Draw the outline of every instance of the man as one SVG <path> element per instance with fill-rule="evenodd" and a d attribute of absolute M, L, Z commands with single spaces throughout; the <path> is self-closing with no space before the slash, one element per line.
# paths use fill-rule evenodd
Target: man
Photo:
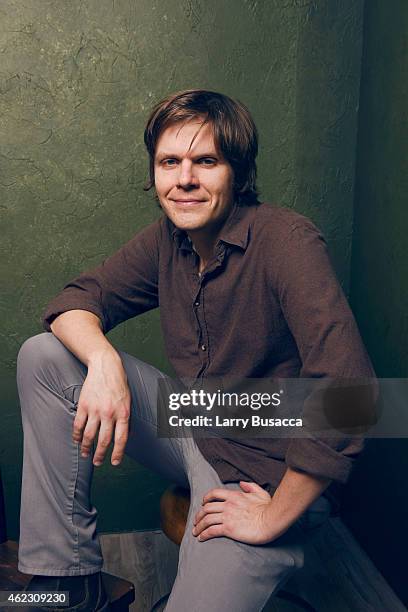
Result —
<path fill-rule="evenodd" d="M 96 512 L 88 500 L 92 468 L 103 463 L 109 443 L 113 440 L 112 465 L 119 464 L 125 453 L 191 490 L 191 509 L 181 549 L 178 573 L 166 610 L 170 612 L 234 609 L 247 612 L 261 610 L 269 597 L 303 561 L 303 536 L 307 526 L 323 522 L 331 509 L 326 490 L 332 481 L 345 482 L 362 443 L 350 437 L 324 440 L 313 436 L 295 439 L 170 439 L 157 437 L 157 382 L 164 376 L 154 368 L 111 346 L 105 334 L 120 322 L 159 306 L 167 355 L 178 377 L 196 380 L 222 376 L 291 378 L 370 377 L 373 373 L 350 310 L 331 267 L 322 235 L 308 219 L 294 212 L 258 202 L 256 184 L 257 131 L 249 113 L 243 105 L 215 92 L 191 90 L 171 95 L 156 106 L 147 122 L 145 141 L 150 159 L 150 187 L 154 186 L 164 216 L 138 234 L 102 264 L 71 281 L 49 305 L 44 316 L 45 330 L 53 332 L 29 338 L 18 353 L 18 381 L 25 435 L 19 570 L 35 575 L 29 589 L 68 590 L 75 610 L 105 610 L 107 605 L 99 577 L 102 560 L 96 533 Z"/>

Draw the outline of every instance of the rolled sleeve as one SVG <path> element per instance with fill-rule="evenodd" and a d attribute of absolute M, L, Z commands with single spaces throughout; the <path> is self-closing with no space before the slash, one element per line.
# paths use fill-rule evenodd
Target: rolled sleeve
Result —
<path fill-rule="evenodd" d="M 306 219 L 293 227 L 283 246 L 283 259 L 279 271 L 277 283 L 281 308 L 297 346 L 302 365 L 299 377 L 320 379 L 359 381 L 364 378 L 364 384 L 375 385 L 375 375 L 349 306 L 331 265 L 325 240 L 313 223 Z M 291 439 L 286 454 L 285 460 L 287 465 L 315 476 L 328 478 L 343 483 L 347 481 L 356 457 L 364 447 L 364 434 L 351 435 L 343 434 L 341 426 L 333 437 L 315 434 L 312 427 L 304 438 Z M 344 394 L 345 402 L 336 402 L 336 420 L 342 419 L 342 411 L 346 422 L 355 417 L 358 422 L 360 409 L 357 401 L 350 407 Z M 309 410 L 316 418 L 316 403 L 311 397 L 306 399 L 303 409 L 304 415 Z M 361 409 L 367 411 L 366 403 Z M 375 389 L 370 397 L 375 398 Z"/>
<path fill-rule="evenodd" d="M 142 230 L 116 252 L 105 260 L 98 266 L 84 272 L 76 278 L 67 283 L 63 289 L 48 305 L 42 317 L 42 323 L 45 331 L 51 331 L 50 325 L 55 318 L 64 312 L 75 309 L 84 310 L 94 313 L 101 320 L 104 334 L 120 323 L 137 315 L 157 307 L 158 303 L 158 281 L 159 247 L 161 229 L 159 221 Z"/>
<path fill-rule="evenodd" d="M 105 334 L 108 326 L 104 312 L 101 300 L 93 299 L 90 294 L 91 289 L 86 287 L 85 274 L 83 278 L 79 278 L 64 287 L 63 291 L 54 298 L 48 305 L 42 317 L 42 322 L 43 328 L 47 331 L 51 332 L 51 324 L 55 318 L 66 311 L 78 309 L 88 311 L 98 316 L 101 321 Z M 97 286 L 91 292 L 98 291 Z"/>
<path fill-rule="evenodd" d="M 354 459 L 331 447 L 328 443 L 316 438 L 300 438 L 295 440 L 291 440 L 286 454 L 285 461 L 287 466 L 297 470 L 302 471 L 319 478 L 328 478 L 344 484 L 348 479 L 354 463 Z M 364 444 L 363 439 L 354 440 L 354 449 L 356 453 L 361 452 Z"/>

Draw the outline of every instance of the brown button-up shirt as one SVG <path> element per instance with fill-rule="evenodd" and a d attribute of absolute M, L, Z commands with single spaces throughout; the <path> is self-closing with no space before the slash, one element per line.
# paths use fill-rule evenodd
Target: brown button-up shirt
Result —
<path fill-rule="evenodd" d="M 235 207 L 219 235 L 214 257 L 200 276 L 198 272 L 198 258 L 186 234 L 175 227 L 166 216 L 145 228 L 99 266 L 82 274 L 67 285 L 48 306 L 44 315 L 44 328 L 49 331 L 52 320 L 64 311 L 75 309 L 91 311 L 101 319 L 105 333 L 123 321 L 159 306 L 167 356 L 179 378 L 220 377 L 232 376 L 253 378 L 268 377 L 343 378 L 373 377 L 374 373 L 351 312 L 331 265 L 324 238 L 310 220 L 290 210 L 264 203 L 256 206 Z M 362 449 L 362 440 L 352 439 L 330 441 L 312 438 L 235 440 L 219 438 L 197 439 L 200 450 L 216 470 L 223 482 L 250 479 L 271 490 L 277 486 L 288 466 L 308 473 L 342 482 L 347 480 L 354 458 Z"/>

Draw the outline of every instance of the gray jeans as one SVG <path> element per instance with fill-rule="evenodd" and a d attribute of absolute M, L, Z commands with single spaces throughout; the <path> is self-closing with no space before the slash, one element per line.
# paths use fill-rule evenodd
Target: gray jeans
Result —
<path fill-rule="evenodd" d="M 100 570 L 103 562 L 96 529 L 97 510 L 90 503 L 90 489 L 93 470 L 92 457 L 82 458 L 77 444 L 72 441 L 72 426 L 81 389 L 88 370 L 52 333 L 42 333 L 27 340 L 20 349 L 17 366 L 17 380 L 21 406 L 24 435 L 24 454 L 20 524 L 19 569 L 24 573 L 56 576 L 92 574 Z M 320 497 L 296 523 L 281 537 L 269 544 L 261 546 L 248 545 L 223 537 L 200 542 L 192 534 L 192 522 L 205 492 L 214 487 L 239 488 L 237 483 L 222 484 L 215 471 L 201 454 L 193 438 L 165 439 L 157 437 L 156 404 L 157 380 L 164 375 L 153 367 L 124 352 L 120 352 L 132 396 L 132 408 L 126 453 L 135 460 L 171 480 L 191 490 L 191 503 L 187 526 L 180 550 L 178 572 L 166 610 L 170 612 L 209 612 L 228 609 L 245 612 L 260 611 L 270 596 L 297 569 L 303 565 L 305 533 L 326 521 L 331 507 L 326 498 Z"/>

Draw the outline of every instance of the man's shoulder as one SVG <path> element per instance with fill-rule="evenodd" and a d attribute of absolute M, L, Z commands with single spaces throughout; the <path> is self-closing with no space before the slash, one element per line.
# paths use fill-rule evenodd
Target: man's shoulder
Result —
<path fill-rule="evenodd" d="M 254 220 L 255 228 L 267 234 L 272 238 L 283 238 L 298 228 L 304 228 L 317 229 L 312 220 L 306 216 L 290 208 L 281 206 L 275 203 L 263 202 L 257 206 L 256 214 Z"/>
<path fill-rule="evenodd" d="M 163 251 L 163 246 L 169 238 L 169 233 L 166 222 L 166 219 L 162 216 L 154 221 L 137 229 L 127 241 L 119 249 L 126 253 L 126 257 L 131 261 L 142 256 L 147 256 L 153 261 L 157 263 L 161 252 Z"/>
<path fill-rule="evenodd" d="M 258 206 L 251 224 L 251 239 L 255 245 L 252 253 L 271 266 L 275 264 L 281 268 L 280 264 L 284 261 L 296 262 L 301 253 L 312 253 L 324 241 L 324 237 L 319 229 L 310 218 L 290 208 L 283 207 L 276 204 L 264 202 Z"/>

